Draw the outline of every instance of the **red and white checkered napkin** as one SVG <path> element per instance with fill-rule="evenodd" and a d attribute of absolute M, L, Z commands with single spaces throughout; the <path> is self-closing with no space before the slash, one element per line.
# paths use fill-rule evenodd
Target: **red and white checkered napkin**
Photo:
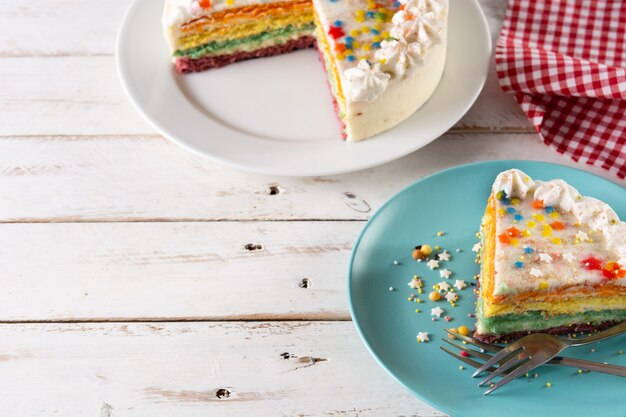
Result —
<path fill-rule="evenodd" d="M 560 152 L 587 163 L 600 166 L 614 173 L 621 179 L 626 178 L 626 1 L 618 0 L 510 0 L 504 23 L 496 50 L 496 63 L 499 82 L 504 91 L 512 92 L 545 143 Z"/>

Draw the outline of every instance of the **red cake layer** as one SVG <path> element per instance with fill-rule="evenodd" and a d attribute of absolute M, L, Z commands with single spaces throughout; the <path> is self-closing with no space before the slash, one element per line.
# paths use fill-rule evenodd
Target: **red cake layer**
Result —
<path fill-rule="evenodd" d="M 186 73 L 199 72 L 214 68 L 218 68 L 240 61 L 248 59 L 278 55 L 300 49 L 308 48 L 315 45 L 315 38 L 312 36 L 304 36 L 297 39 L 290 40 L 283 44 L 266 47 L 251 51 L 244 51 L 226 55 L 207 56 L 195 59 L 189 58 L 176 58 L 174 62 L 177 73 Z"/>
<path fill-rule="evenodd" d="M 591 333 L 611 327 L 620 323 L 616 321 L 608 321 L 595 325 L 584 323 L 575 324 L 568 326 L 560 326 L 551 328 L 532 333 L 545 333 L 555 335 L 566 335 L 575 333 L 580 335 Z M 474 333 L 473 338 L 486 343 L 508 343 L 527 335 L 532 332 L 521 331 L 500 335 L 482 335 Z"/>
<path fill-rule="evenodd" d="M 328 78 L 326 78 L 326 83 L 330 93 L 333 105 L 334 112 L 337 119 L 340 125 L 340 132 L 343 140 L 347 140 L 346 126 L 344 120 L 340 116 L 340 110 L 339 105 L 334 94 L 333 94 L 331 86 Z M 317 43 L 315 45 L 319 52 L 318 57 L 321 64 L 325 71 L 326 71 L 325 65 L 325 61 L 322 53 L 319 49 Z"/>

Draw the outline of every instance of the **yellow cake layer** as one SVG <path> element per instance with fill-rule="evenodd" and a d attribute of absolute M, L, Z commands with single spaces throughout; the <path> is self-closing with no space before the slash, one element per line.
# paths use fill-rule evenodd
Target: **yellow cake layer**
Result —
<path fill-rule="evenodd" d="M 544 311 L 550 315 L 565 314 L 574 314 L 586 311 L 595 311 L 615 309 L 624 309 L 626 305 L 626 296 L 618 296 L 609 298 L 602 297 L 594 298 L 583 298 L 563 300 L 557 302 L 549 301 L 532 301 L 521 303 L 491 304 L 483 302 L 484 317 L 491 317 L 514 313 L 518 314 L 529 311 Z"/>
<path fill-rule="evenodd" d="M 242 8 L 212 19 L 183 30 L 176 42 L 178 49 L 190 49 L 214 41 L 218 42 L 232 39 L 241 38 L 264 32 L 282 28 L 289 25 L 300 26 L 313 22 L 314 18 L 311 3 L 298 2 L 282 3 L 280 7 L 261 7 L 254 9 Z"/>
<path fill-rule="evenodd" d="M 494 287 L 494 263 L 496 244 L 496 206 L 495 197 L 492 193 L 489 199 L 482 224 L 483 246 L 480 288 L 484 317 L 492 317 L 507 314 L 540 310 L 550 314 L 573 314 L 588 310 L 622 309 L 626 308 L 626 287 L 609 283 L 594 287 L 563 287 L 548 291 L 530 291 L 506 297 L 493 295 Z"/>
<path fill-rule="evenodd" d="M 315 21 L 317 45 L 325 61 L 325 64 L 328 75 L 328 80 L 338 105 L 340 112 L 345 115 L 346 100 L 342 89 L 340 77 L 337 66 L 335 55 L 332 53 L 328 39 L 322 29 L 323 27 L 316 13 L 315 15 Z"/>

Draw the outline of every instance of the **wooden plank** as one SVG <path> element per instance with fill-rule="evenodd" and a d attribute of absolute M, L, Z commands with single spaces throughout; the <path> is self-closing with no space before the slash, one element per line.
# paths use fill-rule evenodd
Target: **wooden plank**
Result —
<path fill-rule="evenodd" d="M 43 135 L 50 134 L 63 135 L 126 134 L 155 133 L 134 109 L 124 95 L 116 73 L 114 59 L 110 56 L 89 56 L 85 57 L 10 57 L 0 58 L 0 77 L 2 84 L 0 91 L 0 135 Z"/>
<path fill-rule="evenodd" d="M 424 176 L 448 167 L 481 160 L 517 158 L 545 160 L 575 166 L 571 160 L 549 149 L 539 142 L 534 134 L 462 135 L 448 134 L 417 152 L 377 168 L 340 176 L 305 178 L 292 178 L 250 174 L 223 167 L 188 152 L 158 137 L 0 137 L 0 188 L 3 193 L 3 202 L 0 206 L 0 222 L 134 221 L 235 220 L 284 220 L 319 219 L 365 220 L 386 200 L 405 186 Z M 615 181 L 611 174 L 598 168 L 579 166 Z"/>
<path fill-rule="evenodd" d="M 410 395 L 375 363 L 359 340 L 351 322 L 259 323 L 163 323 L 141 324 L 38 324 L 0 325 L 0 384 L 3 388 L 0 405 L 9 415 L 25 417 L 52 414 L 66 417 L 103 416 L 113 417 L 138 416 L 165 417 L 254 415 L 258 417 L 282 415 L 296 416 L 442 416 L 439 412 Z"/>
<path fill-rule="evenodd" d="M 79 0 L 2 0 L 0 11 L 0 56 L 25 56 L 110 55 L 114 53 L 116 33 L 130 0 L 109 0 L 100 2 Z"/>
<path fill-rule="evenodd" d="M 364 222 L 225 222 L 151 223 L 108 223 L 0 224 L 0 253 L 3 289 L 0 293 L 0 321 L 171 320 L 249 320 L 304 319 L 349 320 L 345 289 L 346 260 Z"/>

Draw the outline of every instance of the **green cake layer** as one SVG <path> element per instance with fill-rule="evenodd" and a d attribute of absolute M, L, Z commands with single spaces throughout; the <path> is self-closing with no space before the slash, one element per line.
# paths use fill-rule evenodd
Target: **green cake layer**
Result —
<path fill-rule="evenodd" d="M 610 321 L 622 321 L 626 320 L 626 310 L 611 310 L 589 311 L 573 314 L 548 315 L 540 311 L 531 311 L 519 314 L 509 314 L 486 318 L 482 316 L 482 309 L 480 303 L 477 312 L 477 318 L 480 325 L 479 333 L 482 335 L 504 335 L 519 332 L 538 331 L 577 324 L 587 324 L 596 325 Z"/>
<path fill-rule="evenodd" d="M 196 59 L 209 55 L 223 55 L 230 54 L 241 51 L 250 51 L 262 48 L 268 44 L 281 44 L 298 37 L 312 34 L 315 28 L 314 23 L 297 26 L 289 25 L 279 29 L 261 32 L 250 36 L 222 41 L 213 41 L 193 48 L 175 51 L 174 56 Z"/>

